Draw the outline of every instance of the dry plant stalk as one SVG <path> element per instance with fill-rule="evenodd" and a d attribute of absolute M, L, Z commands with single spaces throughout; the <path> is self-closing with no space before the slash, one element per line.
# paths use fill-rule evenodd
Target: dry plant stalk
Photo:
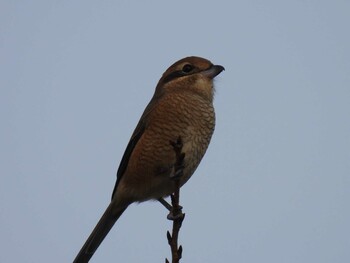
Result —
<path fill-rule="evenodd" d="M 186 214 L 182 213 L 182 206 L 179 205 L 180 191 L 180 180 L 183 174 L 184 160 L 185 155 L 182 151 L 183 144 L 182 142 L 182 138 L 179 136 L 176 142 L 170 142 L 171 146 L 172 145 L 176 155 L 176 162 L 174 166 L 174 174 L 173 178 L 175 186 L 175 190 L 171 197 L 171 201 L 172 205 L 170 209 L 170 212 L 167 218 L 173 222 L 172 233 L 167 231 L 167 237 L 169 246 L 170 245 L 172 257 L 172 263 L 178 263 L 182 256 L 182 245 L 178 246 L 178 238 L 180 229 Z M 164 262 L 169 263 L 168 258 Z"/>

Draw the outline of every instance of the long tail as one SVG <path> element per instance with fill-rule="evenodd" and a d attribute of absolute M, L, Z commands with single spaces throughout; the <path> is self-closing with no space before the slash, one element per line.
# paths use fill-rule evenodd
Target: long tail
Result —
<path fill-rule="evenodd" d="M 94 253 L 107 235 L 115 223 L 126 209 L 128 207 L 126 206 L 116 210 L 115 204 L 111 203 L 106 210 L 92 232 L 78 254 L 73 262 L 74 263 L 84 263 L 89 262 Z"/>

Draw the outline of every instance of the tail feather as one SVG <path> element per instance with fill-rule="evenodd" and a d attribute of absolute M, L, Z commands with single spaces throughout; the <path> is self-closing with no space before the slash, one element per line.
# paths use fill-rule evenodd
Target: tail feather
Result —
<path fill-rule="evenodd" d="M 123 207 L 116 211 L 115 204 L 111 203 L 106 210 L 92 232 L 88 238 L 78 254 L 73 262 L 74 263 L 85 263 L 89 261 L 97 249 L 109 232 L 115 223 L 126 209 L 127 207 Z"/>

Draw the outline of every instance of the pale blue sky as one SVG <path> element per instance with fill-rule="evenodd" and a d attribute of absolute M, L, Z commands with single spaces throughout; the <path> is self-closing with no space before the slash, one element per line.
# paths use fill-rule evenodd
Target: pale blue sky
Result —
<path fill-rule="evenodd" d="M 322 262 L 343 263 L 350 260 L 350 47 L 350 1 L 191 1 L 4 1 L 0 1 L 0 155 L 1 178 L 0 191 L 0 262 L 71 262 L 109 202 L 115 181 L 115 173 L 130 136 L 161 75 L 170 64 L 187 55 L 203 56 L 227 69 L 216 80 L 216 99 L 217 127 L 210 147 L 199 169 L 182 190 L 181 202 L 187 215 L 180 233 L 180 243 L 184 246 L 183 262 L 298 263 Z M 170 254 L 165 233 L 172 226 L 166 219 L 167 213 L 157 202 L 131 206 L 117 223 L 90 262 L 163 262 Z"/>

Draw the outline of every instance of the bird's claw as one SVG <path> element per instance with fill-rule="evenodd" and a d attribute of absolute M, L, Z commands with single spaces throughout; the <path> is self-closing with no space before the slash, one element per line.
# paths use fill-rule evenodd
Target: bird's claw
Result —
<path fill-rule="evenodd" d="M 180 164 L 175 166 L 174 169 L 174 174 L 173 172 L 170 176 L 171 179 L 177 179 L 181 178 L 183 174 L 184 166 L 183 162 Z"/>
<path fill-rule="evenodd" d="M 167 216 L 167 219 L 172 221 L 181 219 L 181 221 L 184 219 L 185 215 L 186 214 L 182 213 L 182 208 L 183 207 L 179 206 L 179 209 L 175 214 L 173 210 L 171 211 L 170 212 Z"/>

